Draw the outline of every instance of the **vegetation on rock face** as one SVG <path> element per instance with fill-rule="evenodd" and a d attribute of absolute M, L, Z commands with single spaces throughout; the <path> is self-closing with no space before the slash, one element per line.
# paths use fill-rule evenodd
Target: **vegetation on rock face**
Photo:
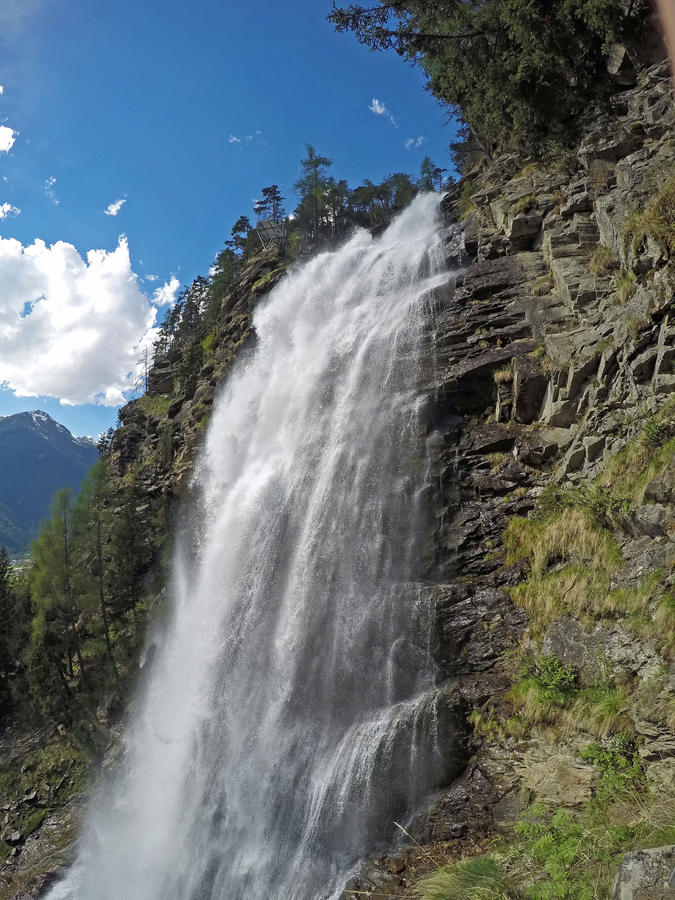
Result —
<path fill-rule="evenodd" d="M 153 589 L 150 570 L 157 567 L 159 550 L 165 534 L 162 524 L 141 497 L 133 475 L 120 483 L 114 475 L 107 451 L 91 469 L 76 500 L 67 488 L 55 495 L 49 520 L 45 522 L 31 547 L 30 560 L 14 571 L 4 551 L 0 551 L 0 613 L 3 617 L 1 691 L 2 717 L 25 729 L 46 723 L 63 726 L 84 747 L 94 748 L 104 736 L 96 719 L 98 705 L 121 703 L 124 686 L 133 673 L 144 626 L 147 598 Z"/>
<path fill-rule="evenodd" d="M 675 841 L 675 793 L 645 787 L 641 766 L 630 740 L 619 736 L 606 744 L 592 743 L 582 756 L 597 767 L 600 779 L 596 793 L 583 810 L 575 812 L 538 803 L 533 804 L 517 822 L 512 839 L 496 838 L 491 854 L 440 867 L 416 882 L 412 895 L 420 900 L 452 900 L 462 898 L 517 900 L 609 900 L 614 873 L 622 854 L 628 849 L 665 845 Z"/>
<path fill-rule="evenodd" d="M 515 887 L 512 881 L 504 872 L 496 860 L 489 856 L 472 859 L 449 866 L 442 867 L 421 879 L 414 889 L 413 896 L 419 900 L 519 900 L 525 896 Z"/>
<path fill-rule="evenodd" d="M 368 7 L 353 5 L 334 9 L 329 18 L 339 31 L 352 30 L 359 41 L 373 50 L 393 49 L 400 55 L 419 64 L 427 74 L 430 89 L 438 99 L 460 114 L 483 149 L 517 145 L 544 148 L 547 139 L 568 134 L 577 116 L 584 111 L 590 99 L 604 95 L 609 83 L 604 52 L 611 43 L 634 37 L 645 15 L 645 5 L 639 1 L 626 7 L 615 0 L 564 0 L 554 3 L 543 0 L 489 0 L 481 3 L 450 1 L 429 3 L 424 0 L 380 0 L 379 5 Z"/>
<path fill-rule="evenodd" d="M 675 176 L 672 176 L 654 196 L 643 210 L 632 214 L 624 223 L 623 232 L 626 242 L 632 246 L 633 251 L 638 252 L 642 249 L 645 243 L 650 240 L 669 256 L 675 255 Z"/>

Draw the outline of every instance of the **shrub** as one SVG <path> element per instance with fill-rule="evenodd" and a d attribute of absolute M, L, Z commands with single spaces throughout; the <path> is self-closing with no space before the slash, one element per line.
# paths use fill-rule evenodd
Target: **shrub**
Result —
<path fill-rule="evenodd" d="M 174 399 L 169 396 L 153 396 L 145 394 L 136 401 L 136 402 L 147 415 L 156 418 L 161 418 L 166 415 Z"/>
<path fill-rule="evenodd" d="M 525 840 L 518 850 L 522 856 L 529 859 L 532 868 L 547 876 L 546 880 L 537 880 L 536 886 L 528 892 L 528 896 L 542 900 L 565 898 L 577 900 L 591 900 L 591 877 L 586 865 L 586 855 L 587 829 L 565 809 L 549 810 L 542 804 L 534 804 L 516 827 L 516 834 Z"/>
<path fill-rule="evenodd" d="M 675 398 L 671 398 L 663 406 L 656 415 L 646 420 L 640 437 L 630 443 L 611 459 L 605 471 L 600 477 L 599 484 L 609 489 L 613 496 L 622 496 L 635 503 L 642 503 L 647 486 L 669 466 L 675 452 Z"/>
<path fill-rule="evenodd" d="M 536 693 L 538 700 L 560 706 L 566 705 L 577 691 L 577 676 L 573 669 L 564 665 L 554 656 L 543 655 L 526 662 L 523 668 L 523 673 L 526 683 L 532 687 Z"/>
<path fill-rule="evenodd" d="M 213 327 L 207 334 L 202 341 L 202 348 L 207 355 L 208 356 L 215 348 L 218 337 L 218 331 L 217 327 Z"/>
<path fill-rule="evenodd" d="M 637 751 L 634 738 L 626 732 L 621 732 L 605 742 L 592 742 L 581 754 L 581 758 L 594 764 L 600 775 L 600 782 L 596 791 L 596 800 L 601 803 L 606 803 L 639 786 L 644 780 L 644 768 Z"/>
<path fill-rule="evenodd" d="M 664 446 L 667 441 L 675 435 L 675 424 L 671 421 L 663 421 L 653 417 L 646 420 L 640 438 L 641 442 L 650 450 L 655 450 Z"/>

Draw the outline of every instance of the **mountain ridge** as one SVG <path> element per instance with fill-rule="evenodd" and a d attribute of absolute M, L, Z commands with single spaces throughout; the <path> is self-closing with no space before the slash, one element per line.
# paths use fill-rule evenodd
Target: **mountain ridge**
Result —
<path fill-rule="evenodd" d="M 65 486 L 78 490 L 89 468 L 98 456 L 98 449 L 91 438 L 74 436 L 68 429 L 42 410 L 31 410 L 0 417 L 0 469 L 2 476 L 0 483 L 0 545 L 5 545 L 12 556 L 20 555 L 26 551 L 31 540 L 36 536 L 40 523 L 48 516 L 50 503 L 55 492 Z"/>

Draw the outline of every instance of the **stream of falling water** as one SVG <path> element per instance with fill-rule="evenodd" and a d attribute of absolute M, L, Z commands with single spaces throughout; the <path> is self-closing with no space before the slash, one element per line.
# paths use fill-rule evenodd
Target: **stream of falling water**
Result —
<path fill-rule="evenodd" d="M 73 870 L 50 894 L 52 900 L 309 900 L 337 897 L 350 866 L 370 850 L 393 839 L 395 821 L 407 821 L 424 794 L 445 777 L 447 746 L 430 648 L 433 616 L 412 584 L 418 576 L 425 462 L 420 413 L 420 373 L 425 297 L 444 280 L 438 196 L 422 194 L 378 239 L 360 231 L 341 249 L 319 255 L 286 277 L 254 313 L 256 344 L 235 365 L 217 399 L 195 477 L 199 507 L 192 533 L 176 549 L 172 617 L 165 629 L 128 730 L 121 772 L 91 802 Z"/>

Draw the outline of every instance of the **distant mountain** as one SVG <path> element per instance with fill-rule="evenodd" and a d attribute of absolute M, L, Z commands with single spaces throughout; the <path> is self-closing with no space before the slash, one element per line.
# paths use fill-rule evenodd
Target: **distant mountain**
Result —
<path fill-rule="evenodd" d="M 50 505 L 55 492 L 67 485 L 77 492 L 88 470 L 99 454 L 92 439 L 74 437 L 69 430 L 41 410 L 0 417 L 0 545 L 4 544 L 12 555 L 19 555 L 26 551 L 31 540 L 36 536 L 40 524 L 49 514 Z"/>

